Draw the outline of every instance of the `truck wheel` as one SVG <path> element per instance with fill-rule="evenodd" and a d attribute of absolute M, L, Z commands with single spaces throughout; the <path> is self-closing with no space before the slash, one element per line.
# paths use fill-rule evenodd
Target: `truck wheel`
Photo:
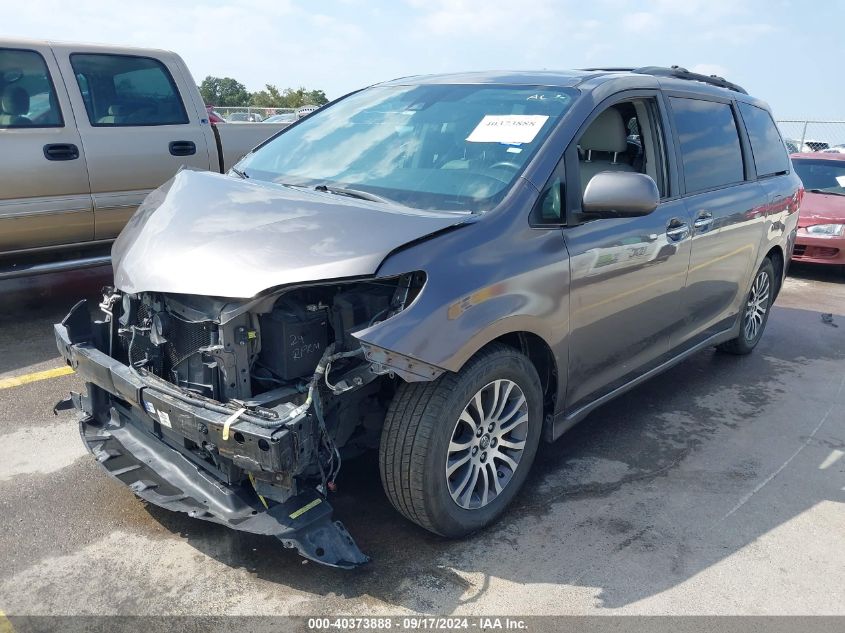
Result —
<path fill-rule="evenodd" d="M 449 537 L 460 537 L 485 527 L 497 518 L 520 490 L 534 459 L 540 438 L 543 415 L 543 398 L 538 374 L 529 359 L 518 351 L 502 344 L 494 344 L 476 355 L 459 372 L 445 374 L 433 382 L 404 384 L 399 387 L 388 409 L 380 443 L 379 460 L 382 483 L 390 501 L 406 518 L 435 533 Z"/>
<path fill-rule="evenodd" d="M 756 274 L 747 298 L 742 315 L 739 336 L 718 346 L 718 350 L 737 355 L 745 355 L 751 353 L 758 343 L 764 331 L 773 301 L 776 284 L 773 266 L 770 259 L 765 258 Z"/>

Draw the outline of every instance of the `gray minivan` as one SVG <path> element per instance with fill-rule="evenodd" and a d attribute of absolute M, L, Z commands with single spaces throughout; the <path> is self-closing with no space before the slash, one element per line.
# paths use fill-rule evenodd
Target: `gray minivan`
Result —
<path fill-rule="evenodd" d="M 392 504 L 410 520 L 440 535 L 459 538 L 491 523 L 520 491 L 541 440 L 553 441 L 597 406 L 709 345 L 734 354 L 749 354 L 759 341 L 792 253 L 802 189 L 768 107 L 732 83 L 679 69 L 651 68 L 559 72 L 497 72 L 404 78 L 352 93 L 298 121 L 247 155 L 228 175 L 183 171 L 149 196 L 113 245 L 114 285 L 104 293 L 101 319 L 92 322 L 83 301 L 55 329 L 59 351 L 87 382 L 87 394 L 72 394 L 66 403 L 80 409 L 82 439 L 104 468 L 148 502 L 248 532 L 272 535 L 314 561 L 349 568 L 368 560 L 333 514 L 328 502 L 345 459 L 377 449 L 383 486 Z"/>

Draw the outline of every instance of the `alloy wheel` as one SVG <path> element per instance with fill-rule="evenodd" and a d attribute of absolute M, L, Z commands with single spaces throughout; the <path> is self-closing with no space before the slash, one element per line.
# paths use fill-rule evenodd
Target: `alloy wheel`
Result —
<path fill-rule="evenodd" d="M 500 379 L 490 383 L 480 389 L 464 408 L 455 425 L 448 448 L 445 471 L 449 492 L 455 503 L 462 508 L 472 510 L 483 508 L 495 500 L 511 482 L 525 450 L 529 427 L 528 404 L 522 389 L 512 380 Z"/>
<path fill-rule="evenodd" d="M 762 328 L 769 305 L 770 281 L 767 271 L 761 270 L 756 277 L 753 283 L 746 306 L 743 325 L 745 338 L 750 342 L 755 341 Z"/>

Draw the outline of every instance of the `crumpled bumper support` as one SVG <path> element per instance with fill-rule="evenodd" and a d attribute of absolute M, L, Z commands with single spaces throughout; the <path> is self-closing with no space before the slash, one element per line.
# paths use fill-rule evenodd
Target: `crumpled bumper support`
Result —
<path fill-rule="evenodd" d="M 243 486 L 227 484 L 145 429 L 144 413 L 139 404 L 146 389 L 155 394 L 156 388 L 146 385 L 138 375 L 94 347 L 89 340 L 74 341 L 74 329 L 67 320 L 78 310 L 86 308 L 77 305 L 64 323 L 54 327 L 57 343 L 62 355 L 90 385 L 89 396 L 72 395 L 70 400 L 81 413 L 80 431 L 83 442 L 104 469 L 146 501 L 169 510 L 186 513 L 192 517 L 222 524 L 237 530 L 278 537 L 285 547 L 296 548 L 301 555 L 318 563 L 341 568 L 353 568 L 369 561 L 340 522 L 332 520 L 332 507 L 317 491 L 309 488 L 285 502 L 266 508 L 252 490 Z M 102 390 L 117 397 L 90 397 L 93 390 Z"/>
<path fill-rule="evenodd" d="M 137 495 L 146 501 L 169 510 L 187 513 L 192 517 L 223 524 L 235 529 L 279 538 L 286 547 L 296 548 L 302 556 L 320 563 L 341 568 L 352 568 L 368 561 L 341 523 L 332 521 L 332 509 L 329 503 L 314 491 L 303 492 L 284 503 L 265 509 L 255 497 L 218 480 L 198 467 L 181 454 L 130 422 L 122 419 L 122 414 L 113 408 L 108 423 L 101 426 L 91 416 L 83 416 L 80 422 L 80 433 L 87 448 L 106 471 L 126 485 Z"/>

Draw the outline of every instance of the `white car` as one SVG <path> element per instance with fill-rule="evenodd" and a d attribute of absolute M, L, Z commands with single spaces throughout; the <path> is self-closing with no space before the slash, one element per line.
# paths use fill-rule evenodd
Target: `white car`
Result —
<path fill-rule="evenodd" d="M 289 113 L 284 113 L 271 116 L 264 120 L 265 123 L 292 123 L 296 121 L 298 117 L 293 111 Z"/>
<path fill-rule="evenodd" d="M 821 151 L 824 153 L 845 153 L 845 144 L 838 144 L 829 148 Z"/>

